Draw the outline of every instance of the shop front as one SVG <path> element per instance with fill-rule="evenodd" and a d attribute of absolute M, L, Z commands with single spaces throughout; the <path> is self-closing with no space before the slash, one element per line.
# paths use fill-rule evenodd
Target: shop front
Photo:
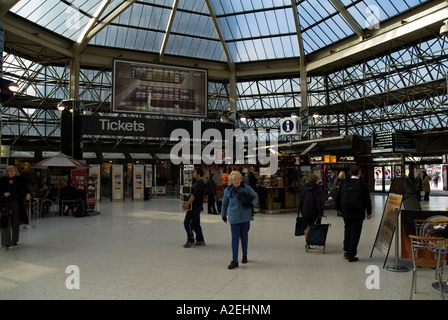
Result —
<path fill-rule="evenodd" d="M 420 157 L 414 156 L 404 157 L 400 156 L 380 157 L 373 157 L 368 160 L 368 173 L 374 182 L 370 187 L 370 191 L 375 192 L 389 192 L 391 183 L 394 178 L 404 175 L 414 179 L 417 173 L 421 174 L 425 172 L 430 176 L 430 184 L 431 190 L 438 190 L 443 191 L 447 184 L 446 173 L 446 165 L 443 160 L 443 156 L 436 156 Z"/>
<path fill-rule="evenodd" d="M 289 165 L 280 165 L 277 172 L 273 175 L 269 174 L 269 170 L 263 167 L 259 168 L 258 183 L 259 207 L 261 213 L 274 213 L 289 212 L 297 208 L 300 184 L 300 166 L 291 164 Z"/>
<path fill-rule="evenodd" d="M 352 155 L 346 155 L 323 154 L 319 155 L 309 155 L 310 172 L 315 174 L 319 177 L 321 185 L 324 191 L 326 203 L 327 208 L 332 202 L 333 198 L 332 191 L 334 183 L 338 176 L 341 171 L 344 172 L 346 177 L 349 175 L 349 171 L 351 166 L 357 163 L 356 160 L 356 156 Z"/>

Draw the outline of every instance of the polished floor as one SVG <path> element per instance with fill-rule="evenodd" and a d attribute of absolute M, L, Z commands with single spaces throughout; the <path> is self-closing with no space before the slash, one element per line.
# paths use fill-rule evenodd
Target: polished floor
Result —
<path fill-rule="evenodd" d="M 374 218 L 365 221 L 358 254 L 359 262 L 350 263 L 342 257 L 343 222 L 332 209 L 326 212 L 327 220 L 331 225 L 327 239 L 326 254 L 316 250 L 306 253 L 304 238 L 294 236 L 295 213 L 271 215 L 257 214 L 249 232 L 249 245 L 248 262 L 233 270 L 226 269 L 231 257 L 230 236 L 230 227 L 221 220 L 220 216 L 203 214 L 201 220 L 206 243 L 205 247 L 182 248 L 186 238 L 183 223 L 184 214 L 177 199 L 161 197 L 143 202 L 116 202 L 102 201 L 98 206 L 101 215 L 81 218 L 52 216 L 30 222 L 35 228 L 21 230 L 19 245 L 0 252 L 0 300 L 11 299 L 43 299 L 66 300 L 91 299 L 206 300 L 296 300 L 300 299 L 389 300 L 404 300 L 409 299 L 412 272 L 392 272 L 382 268 L 386 257 L 375 249 L 370 257 L 387 196 L 373 193 Z M 419 292 L 414 299 L 439 300 L 439 292 L 430 286 L 434 280 L 433 272 L 424 272 L 419 278 Z M 432 196 L 429 202 L 423 202 L 423 210 L 445 210 L 448 206 L 448 192 L 441 192 L 436 196 Z M 379 288 L 369 289 L 365 282 L 372 275 L 371 268 L 377 269 Z M 391 252 L 386 265 L 394 265 L 394 248 Z M 410 261 L 404 260 L 399 263 L 410 267 Z"/>

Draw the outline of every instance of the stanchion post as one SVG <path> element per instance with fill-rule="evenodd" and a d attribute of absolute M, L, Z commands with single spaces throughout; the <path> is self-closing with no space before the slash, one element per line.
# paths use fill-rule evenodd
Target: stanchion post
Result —
<path fill-rule="evenodd" d="M 395 265 L 391 266 L 386 266 L 386 270 L 393 272 L 405 272 L 409 271 L 409 268 L 404 266 L 399 265 L 399 234 L 398 230 L 400 230 L 399 223 L 399 219 L 400 213 L 396 214 L 397 219 L 396 223 L 395 246 Z M 400 234 L 401 236 L 401 231 Z"/>

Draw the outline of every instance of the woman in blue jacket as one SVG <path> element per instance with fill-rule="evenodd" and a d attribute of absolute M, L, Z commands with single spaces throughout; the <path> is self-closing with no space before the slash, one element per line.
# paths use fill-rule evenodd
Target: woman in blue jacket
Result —
<path fill-rule="evenodd" d="M 252 207 L 258 202 L 258 195 L 251 187 L 243 183 L 241 173 L 237 171 L 232 171 L 229 176 L 231 185 L 225 189 L 222 201 L 221 215 L 224 222 L 229 222 L 231 227 L 232 243 L 232 260 L 227 269 L 233 269 L 238 267 L 238 254 L 239 242 L 241 238 L 242 252 L 243 254 L 242 263 L 247 263 L 248 234 L 250 227 L 250 222 L 254 219 L 252 211 Z M 250 198 L 251 202 L 245 203 L 245 198 Z M 244 193 L 249 197 L 245 197 Z"/>

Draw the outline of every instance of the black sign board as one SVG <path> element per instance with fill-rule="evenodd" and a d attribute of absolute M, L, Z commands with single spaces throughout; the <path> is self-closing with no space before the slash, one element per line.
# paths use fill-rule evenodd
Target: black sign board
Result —
<path fill-rule="evenodd" d="M 379 132 L 374 132 L 372 136 L 371 152 L 376 153 L 393 152 L 393 132 L 391 131 L 383 131 Z"/>
<path fill-rule="evenodd" d="M 373 133 L 372 138 L 371 149 L 371 153 L 377 153 L 400 152 L 416 152 L 416 144 L 414 134 L 414 132 L 410 131 L 382 131 Z"/>
<path fill-rule="evenodd" d="M 132 117 L 110 117 L 89 115 L 87 116 L 82 116 L 82 134 L 93 135 L 131 136 L 166 138 L 170 137 L 174 129 L 186 129 L 192 137 L 193 127 L 193 121 L 181 120 L 169 120 L 151 119 Z M 233 129 L 233 124 L 214 122 L 206 122 L 200 121 L 201 133 L 208 129 L 214 128 L 220 131 L 223 137 L 226 129 Z"/>
<path fill-rule="evenodd" d="M 416 143 L 414 135 L 414 132 L 410 131 L 395 131 L 394 134 L 394 151 L 397 152 L 416 152 Z"/>

